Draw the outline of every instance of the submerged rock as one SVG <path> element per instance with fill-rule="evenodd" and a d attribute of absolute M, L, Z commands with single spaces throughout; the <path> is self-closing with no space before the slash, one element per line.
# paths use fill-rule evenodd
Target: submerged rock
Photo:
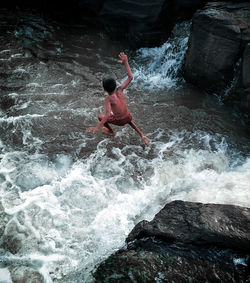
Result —
<path fill-rule="evenodd" d="M 136 225 L 127 238 L 127 247 L 118 251 L 112 255 L 98 267 L 94 274 L 94 276 L 97 282 L 246 282 L 250 279 L 249 269 L 250 235 L 249 229 L 250 225 L 250 209 L 231 205 L 222 205 L 193 203 L 180 201 L 176 201 L 166 205 L 155 217 L 151 222 L 143 221 Z"/>
<path fill-rule="evenodd" d="M 20 233 L 16 224 L 13 220 L 12 222 L 8 224 L 7 228 L 5 228 L 5 232 L 2 237 L 0 247 L 7 251 L 11 252 L 13 254 L 19 253 L 17 252 L 22 249 L 23 242 L 25 241 L 25 237 L 24 233 Z"/>
<path fill-rule="evenodd" d="M 45 282 L 44 278 L 39 272 L 34 269 L 30 267 L 24 266 L 16 266 L 18 267 L 11 268 L 10 272 L 11 274 L 11 278 L 14 283 L 43 283 Z"/>

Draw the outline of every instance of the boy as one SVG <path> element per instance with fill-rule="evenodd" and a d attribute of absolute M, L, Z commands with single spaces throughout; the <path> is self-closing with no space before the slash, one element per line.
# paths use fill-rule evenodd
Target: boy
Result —
<path fill-rule="evenodd" d="M 112 124 L 122 126 L 128 124 L 134 129 L 138 132 L 144 142 L 148 145 L 150 141 L 141 131 L 137 126 L 132 120 L 132 117 L 127 107 L 125 95 L 124 95 L 123 91 L 129 84 L 132 81 L 133 77 L 128 61 L 127 55 L 122 52 L 119 55 L 120 60 L 118 62 L 125 65 L 127 71 L 128 77 L 122 85 L 116 88 L 116 82 L 114 78 L 110 77 L 105 77 L 103 80 L 103 87 L 106 92 L 108 92 L 109 96 L 105 98 L 104 102 L 105 104 L 105 115 L 99 115 L 98 118 L 100 122 L 97 126 L 88 128 L 87 129 L 88 132 L 96 132 L 103 126 L 104 126 L 102 130 L 105 134 L 115 135 L 115 131 L 110 127 L 109 123 Z"/>

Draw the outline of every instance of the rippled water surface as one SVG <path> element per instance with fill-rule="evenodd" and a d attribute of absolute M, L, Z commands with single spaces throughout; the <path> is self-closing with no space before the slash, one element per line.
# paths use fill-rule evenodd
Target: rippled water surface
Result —
<path fill-rule="evenodd" d="M 227 108 L 214 96 L 207 95 L 187 84 L 181 76 L 181 67 L 187 45 L 190 23 L 183 23 L 175 27 L 172 37 L 161 47 L 131 51 L 122 43 L 113 42 L 105 35 L 82 26 L 66 26 L 43 19 L 39 16 L 21 12 L 15 14 L 2 10 L 0 14 L 0 100 L 1 104 L 0 117 L 0 202 L 1 222 L 0 276 L 9 282 L 12 268 L 18 266 L 29 266 L 43 274 L 47 282 L 92 282 L 91 272 L 99 262 L 123 245 L 127 235 L 137 222 L 143 219 L 151 220 L 154 216 L 167 202 L 178 199 L 208 203 L 226 203 L 250 207 L 249 184 L 250 180 L 249 133 L 238 115 Z M 134 79 L 126 93 L 129 107 L 134 120 L 152 142 L 146 147 L 130 126 L 116 127 L 117 133 L 116 137 L 108 137 L 101 133 L 93 134 L 84 132 L 87 127 L 97 124 L 97 115 L 104 112 L 103 102 L 105 95 L 101 86 L 101 80 L 104 74 L 114 74 L 119 84 L 126 76 L 125 67 L 117 63 L 119 51 L 128 52 Z"/>

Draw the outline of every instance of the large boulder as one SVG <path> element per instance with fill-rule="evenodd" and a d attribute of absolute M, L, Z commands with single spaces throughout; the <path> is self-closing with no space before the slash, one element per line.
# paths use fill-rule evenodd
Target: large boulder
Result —
<path fill-rule="evenodd" d="M 250 209 L 231 205 L 204 204 L 179 201 L 175 201 L 166 205 L 155 217 L 151 222 L 143 221 L 136 225 L 127 238 L 128 242 L 140 238 L 153 236 L 161 239 L 165 241 L 186 243 L 198 245 L 212 245 L 227 248 L 233 248 L 237 250 L 241 250 L 250 252 Z"/>
<path fill-rule="evenodd" d="M 226 100 L 231 102 L 250 114 L 249 98 L 250 92 L 249 93 L 250 83 L 249 77 L 250 63 L 249 54 L 250 32 L 250 3 L 249 2 L 232 3 L 234 2 L 220 2 L 208 3 L 203 9 L 196 12 L 193 17 L 192 27 L 188 50 L 186 54 L 183 69 L 183 73 L 186 80 L 203 89 L 211 93 L 215 93 L 223 96 Z"/>
<path fill-rule="evenodd" d="M 210 3 L 202 10 L 197 11 L 193 17 L 192 29 L 190 38 L 189 47 L 186 56 L 184 67 L 184 75 L 187 80 L 211 92 L 217 92 L 226 89 L 233 78 L 235 65 L 242 54 L 242 44 L 245 44 L 242 39 L 243 33 L 250 28 L 250 3 L 241 3 L 235 4 L 223 2 L 219 2 L 217 3 Z M 245 41 L 250 40 L 247 35 L 244 40 Z"/>
<path fill-rule="evenodd" d="M 136 225 L 127 238 L 127 246 L 112 255 L 99 266 L 94 274 L 96 282 L 242 282 L 246 282 L 250 279 L 249 268 L 250 238 L 250 209 L 231 205 L 226 205 L 204 204 L 179 201 L 175 201 L 166 205 L 155 217 L 151 222 L 143 221 Z"/>

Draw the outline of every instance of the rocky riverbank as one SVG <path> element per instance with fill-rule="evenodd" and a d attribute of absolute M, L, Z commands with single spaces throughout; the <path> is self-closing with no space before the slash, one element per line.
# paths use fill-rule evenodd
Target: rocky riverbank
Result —
<path fill-rule="evenodd" d="M 137 0 L 133 1 L 125 0 L 118 1 L 110 0 L 75 0 L 72 2 L 62 2 L 57 0 L 52 2 L 46 1 L 24 1 L 15 0 L 11 1 L 3 1 L 0 5 L 10 8 L 27 9 L 33 8 L 37 9 L 45 15 L 49 15 L 65 22 L 86 24 L 90 26 L 96 26 L 107 32 L 113 39 L 126 40 L 132 48 L 137 48 L 147 46 L 155 46 L 165 42 L 171 31 L 175 23 L 190 19 L 195 11 L 203 6 L 207 1 L 203 0 L 188 1 L 180 0 L 176 1 L 172 0 Z"/>
<path fill-rule="evenodd" d="M 231 205 L 205 204 L 179 201 L 175 201 L 166 205 L 155 217 L 152 221 L 142 221 L 136 225 L 127 238 L 127 246 L 112 255 L 98 267 L 94 275 L 97 282 L 247 282 L 250 278 L 249 268 L 250 236 L 249 230 L 250 224 L 250 209 Z"/>

